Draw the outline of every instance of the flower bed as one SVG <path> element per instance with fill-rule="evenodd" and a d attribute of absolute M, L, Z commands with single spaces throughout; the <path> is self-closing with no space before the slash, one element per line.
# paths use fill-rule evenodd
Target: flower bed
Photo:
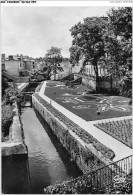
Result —
<path fill-rule="evenodd" d="M 76 124 L 72 121 L 66 117 L 60 112 L 54 108 L 49 104 L 42 98 L 37 94 L 35 93 L 34 95 L 41 104 L 45 107 L 56 117 L 61 121 L 68 126 L 68 128 L 72 131 L 85 142 L 85 143 L 90 144 L 106 158 L 111 159 L 113 159 L 115 154 L 114 153 L 114 152 L 105 146 L 92 136 L 83 129 Z"/>
<path fill-rule="evenodd" d="M 120 141 L 129 147 L 132 148 L 132 119 L 124 119 L 126 120 L 122 120 L 103 123 L 104 122 L 96 124 L 95 125 L 95 126 L 102 130 L 116 139 Z"/>

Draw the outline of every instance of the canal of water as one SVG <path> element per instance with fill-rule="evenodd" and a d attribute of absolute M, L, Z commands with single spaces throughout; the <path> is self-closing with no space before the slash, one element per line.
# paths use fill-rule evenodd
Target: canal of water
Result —
<path fill-rule="evenodd" d="M 71 178 L 75 178 L 82 174 L 78 168 L 75 163 L 71 162 L 68 154 L 56 137 L 52 132 L 48 125 L 37 111 L 29 107 L 24 107 L 21 112 L 21 118 L 23 126 L 26 144 L 28 148 L 28 157 L 23 155 L 19 155 L 11 157 L 2 157 L 2 187 L 4 193 L 17 193 L 22 194 L 26 193 L 37 194 L 42 194 L 44 187 L 67 180 Z"/>

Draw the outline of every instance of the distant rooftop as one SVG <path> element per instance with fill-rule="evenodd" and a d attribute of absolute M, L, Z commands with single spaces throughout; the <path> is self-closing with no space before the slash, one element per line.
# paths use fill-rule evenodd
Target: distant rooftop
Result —
<path fill-rule="evenodd" d="M 34 59 L 29 57 L 30 56 L 16 55 L 10 55 L 4 59 L 7 61 L 9 60 L 20 61 L 22 57 L 23 61 L 30 61 L 34 62 L 35 60 Z"/>

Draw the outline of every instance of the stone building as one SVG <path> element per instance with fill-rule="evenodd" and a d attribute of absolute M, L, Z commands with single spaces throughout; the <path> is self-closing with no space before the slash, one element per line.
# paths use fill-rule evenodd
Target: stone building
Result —
<path fill-rule="evenodd" d="M 9 55 L 11 56 L 7 56 L 9 57 L 5 59 L 5 69 L 7 72 L 8 73 L 14 76 L 19 76 L 19 73 L 20 61 L 12 55 Z"/>
<path fill-rule="evenodd" d="M 27 71 L 32 69 L 32 67 L 33 69 L 35 65 L 34 64 L 34 59 L 32 58 L 27 57 L 29 56 L 17 55 L 18 56 L 9 55 L 5 60 L 5 68 L 9 74 L 11 74 L 15 76 L 19 76 L 19 72 L 22 71 L 27 70 Z"/>

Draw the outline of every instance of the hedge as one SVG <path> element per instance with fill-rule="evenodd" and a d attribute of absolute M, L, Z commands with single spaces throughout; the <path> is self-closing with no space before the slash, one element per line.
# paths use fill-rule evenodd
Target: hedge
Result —
<path fill-rule="evenodd" d="M 123 177 L 121 177 L 118 175 L 115 176 L 112 181 L 112 185 L 108 187 L 107 185 L 106 189 L 100 189 L 100 186 L 99 189 L 94 188 L 94 187 L 92 184 L 92 175 L 90 174 L 85 174 L 75 179 L 72 179 L 68 181 L 66 181 L 60 184 L 51 185 L 45 188 L 44 189 L 44 194 L 132 194 L 132 169 L 129 174 L 127 176 Z"/>

